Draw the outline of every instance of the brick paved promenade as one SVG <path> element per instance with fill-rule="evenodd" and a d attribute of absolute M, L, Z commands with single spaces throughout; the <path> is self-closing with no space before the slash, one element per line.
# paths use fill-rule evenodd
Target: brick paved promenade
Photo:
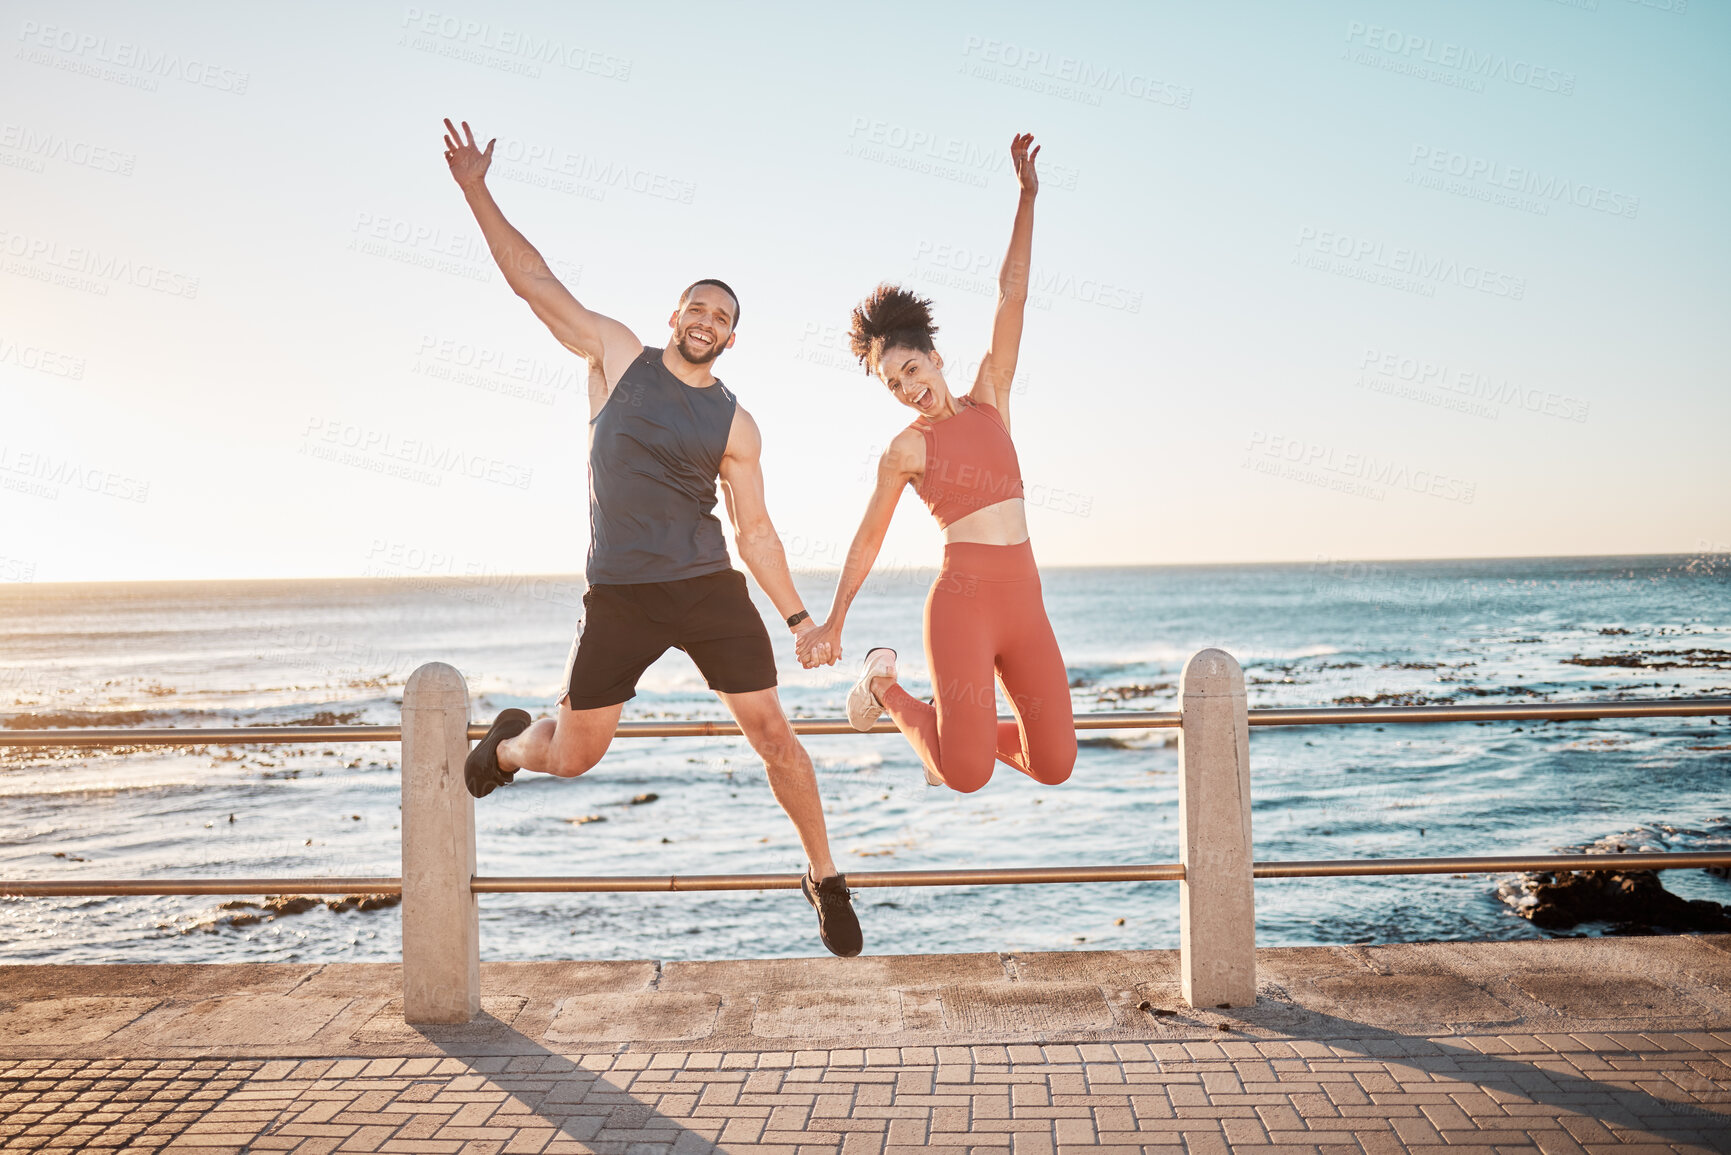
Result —
<path fill-rule="evenodd" d="M 1255 1008 L 1191 1012 L 1176 1001 L 1170 952 L 667 964 L 486 964 L 484 1019 L 467 1027 L 408 1028 L 392 1002 L 393 967 L 0 967 L 0 1147 L 22 1149 L 481 1152 L 1066 1152 L 1070 1151 L 1619 1152 L 1731 1150 L 1731 936 L 1261 951 L 1262 997 Z"/>

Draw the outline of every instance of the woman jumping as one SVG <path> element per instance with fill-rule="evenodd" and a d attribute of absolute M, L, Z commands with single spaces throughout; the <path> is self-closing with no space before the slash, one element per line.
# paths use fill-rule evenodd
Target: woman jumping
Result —
<path fill-rule="evenodd" d="M 953 396 L 943 375 L 944 360 L 934 347 L 931 302 L 895 285 L 881 285 L 852 312 L 851 347 L 864 366 L 919 417 L 893 440 L 879 462 L 876 487 L 850 548 L 826 623 L 800 638 L 799 655 L 807 666 L 837 661 L 845 615 L 875 562 L 904 486 L 912 484 L 946 534 L 943 566 L 927 598 L 924 620 L 925 647 L 935 701 L 921 702 L 896 683 L 894 650 L 872 649 L 848 701 L 848 718 L 863 732 L 886 710 L 923 760 L 927 782 L 971 793 L 989 781 L 996 758 L 1044 784 L 1060 784 L 1071 775 L 1077 749 L 1066 670 L 1042 601 L 1041 585 L 1028 534 L 1020 469 L 1010 433 L 1009 408 L 1028 291 L 1034 202 L 1038 186 L 1032 135 L 1017 135 L 1010 148 L 1020 192 L 1009 249 L 1001 271 L 991 342 L 968 396 Z M 1016 720 L 997 721 L 996 682 L 1001 681 Z"/>

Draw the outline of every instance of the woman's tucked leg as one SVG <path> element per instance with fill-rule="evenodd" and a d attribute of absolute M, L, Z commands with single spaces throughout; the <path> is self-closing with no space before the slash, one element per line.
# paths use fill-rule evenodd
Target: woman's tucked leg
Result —
<path fill-rule="evenodd" d="M 881 696 L 886 709 L 932 774 L 961 793 L 977 790 L 991 778 L 999 728 L 996 718 L 994 651 L 985 621 L 970 600 L 944 591 L 942 578 L 926 602 L 925 640 L 927 660 L 933 683 L 934 703 L 921 702 L 896 684 Z"/>
<path fill-rule="evenodd" d="M 999 616 L 1014 624 L 1006 630 L 996 667 L 1017 722 L 1008 726 L 1015 738 L 1008 742 L 1000 727 L 999 758 L 1043 784 L 1055 785 L 1069 779 L 1078 753 L 1067 671 L 1035 582 L 1031 589 L 1017 589 L 1017 605 L 999 607 Z"/>

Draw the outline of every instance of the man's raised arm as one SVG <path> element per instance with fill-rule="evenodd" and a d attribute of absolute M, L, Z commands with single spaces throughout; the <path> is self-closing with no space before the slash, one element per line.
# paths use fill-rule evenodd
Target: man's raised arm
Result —
<path fill-rule="evenodd" d="M 462 122 L 461 131 L 446 118 L 445 159 L 475 217 L 492 254 L 510 288 L 525 301 L 559 341 L 569 349 L 602 366 L 609 389 L 643 350 L 642 344 L 624 324 L 584 307 L 552 272 L 539 252 L 505 217 L 484 183 L 496 140 L 490 140 L 484 151 L 478 148 L 468 123 Z"/>

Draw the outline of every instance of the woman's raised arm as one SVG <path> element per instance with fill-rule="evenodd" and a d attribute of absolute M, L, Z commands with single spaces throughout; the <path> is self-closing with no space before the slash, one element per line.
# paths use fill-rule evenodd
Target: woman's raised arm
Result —
<path fill-rule="evenodd" d="M 1031 275 L 1031 252 L 1034 202 L 1039 188 L 1035 163 L 1039 150 L 1030 134 L 1018 134 L 1011 143 L 1011 155 L 1020 190 L 1010 243 L 999 277 L 999 293 L 990 344 L 970 394 L 975 401 L 996 406 L 1008 429 L 1010 419 L 1009 402 L 1018 356 Z"/>

